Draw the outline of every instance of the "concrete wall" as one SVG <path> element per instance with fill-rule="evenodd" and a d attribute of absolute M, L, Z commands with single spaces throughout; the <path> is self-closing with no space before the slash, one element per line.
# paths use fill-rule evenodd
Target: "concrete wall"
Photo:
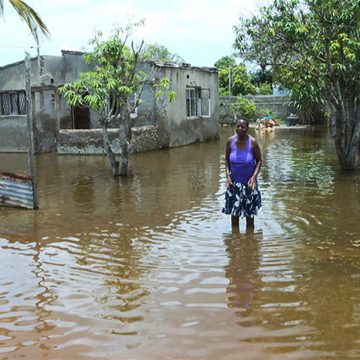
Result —
<path fill-rule="evenodd" d="M 31 59 L 31 82 L 32 86 L 44 84 L 47 85 L 54 84 L 58 85 L 77 80 L 82 72 L 91 70 L 91 66 L 84 62 L 81 53 L 70 51 L 62 51 L 62 56 L 41 56 L 41 65 L 36 57 Z M 57 150 L 56 137 L 57 139 L 57 124 L 55 100 L 55 95 L 53 91 L 35 92 L 35 100 L 33 108 L 35 128 L 34 126 L 35 152 L 51 152 Z M 24 61 L 20 61 L 0 68 L 0 90 L 21 90 L 25 88 L 25 78 L 24 80 L 25 68 Z M 66 102 L 62 95 L 60 98 L 59 113 L 61 124 L 64 128 L 71 128 L 71 108 Z M 92 127 L 98 127 L 99 123 L 97 113 L 91 112 Z M 8 117 L 11 121 L 14 120 L 13 124 L 17 123 L 16 118 Z M 43 75 L 40 77 L 39 65 L 41 66 Z M 8 125 L 6 128 L 11 129 L 13 125 Z M 17 151 L 17 147 L 9 147 Z M 1 126 L 6 126 L 3 122 Z M 2 148 L 0 143 L 0 149 Z"/>
<path fill-rule="evenodd" d="M 47 74 L 51 80 L 52 78 L 52 84 L 62 84 L 74 81 L 78 79 L 81 72 L 92 70 L 92 67 L 84 62 L 80 52 L 66 51 L 62 51 L 62 56 L 51 56 L 45 55 L 41 56 L 42 72 L 45 78 Z M 24 61 L 21 61 L 0 67 L 0 90 L 16 90 L 25 89 L 25 80 L 24 76 L 25 72 L 25 68 Z M 40 73 L 38 60 L 36 57 L 31 59 L 31 81 L 32 85 L 40 85 L 42 81 L 39 76 Z"/>
<path fill-rule="evenodd" d="M 289 116 L 290 112 L 289 108 L 287 104 L 288 96 L 263 95 L 257 95 L 255 96 L 248 96 L 247 98 L 255 102 L 257 109 L 258 115 L 261 116 L 267 115 L 263 113 L 268 109 L 275 115 L 272 116 L 279 118 L 285 119 Z"/>
<path fill-rule="evenodd" d="M 218 134 L 219 112 L 218 75 L 216 71 L 211 70 L 207 70 L 203 68 L 170 68 L 164 67 L 163 76 L 170 80 L 171 88 L 176 91 L 176 99 L 166 108 L 166 116 L 168 125 L 169 137 L 169 146 L 171 147 L 188 144 L 216 137 Z M 186 87 L 198 87 L 210 89 L 210 117 L 205 117 L 187 118 L 186 113 Z"/>
<path fill-rule="evenodd" d="M 24 61 L 20 61 L 6 66 L 0 67 L 0 74 L 1 72 L 0 81 L 0 90 L 21 90 L 25 89 L 25 66 Z M 34 84 L 39 84 L 37 59 L 33 58 L 31 61 L 31 79 Z"/>
<path fill-rule="evenodd" d="M 10 116 L 0 116 L 0 152 L 24 152 L 28 151 L 28 143 L 27 124 L 27 120 L 26 116 L 22 115 L 14 115 Z"/>
<path fill-rule="evenodd" d="M 245 96 L 245 98 L 249 99 L 255 102 L 257 110 L 257 117 L 265 116 L 268 109 L 272 112 L 274 117 L 283 119 L 287 118 L 292 111 L 287 105 L 288 97 L 286 96 L 262 95 L 257 95 L 255 96 Z M 234 113 L 230 110 L 230 105 L 237 102 L 237 96 L 223 96 L 219 98 L 220 108 L 220 113 L 219 118 L 220 124 L 228 124 L 233 122 L 234 118 Z"/>
<path fill-rule="evenodd" d="M 63 154 L 105 154 L 103 143 L 102 130 L 100 129 L 94 129 L 90 130 L 61 130 L 59 136 L 58 149 L 58 153 Z M 142 126 L 140 127 L 132 128 L 132 140 L 129 149 L 130 153 L 136 153 L 159 149 L 168 147 L 168 142 L 166 138 L 161 136 L 158 126 Z M 115 154 L 120 154 L 119 135 L 119 129 L 109 129 L 109 138 L 111 143 L 112 149 Z"/>

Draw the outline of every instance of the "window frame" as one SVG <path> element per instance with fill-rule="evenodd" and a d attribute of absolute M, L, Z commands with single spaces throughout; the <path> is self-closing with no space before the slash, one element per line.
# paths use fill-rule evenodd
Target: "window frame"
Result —
<path fill-rule="evenodd" d="M 200 88 L 199 91 L 200 96 L 199 97 L 199 103 L 200 113 L 200 117 L 206 118 L 210 118 L 211 116 L 211 97 L 210 95 L 211 93 L 209 88 Z M 207 100 L 206 99 L 208 100 L 207 104 L 208 108 L 208 112 L 207 114 L 203 114 L 203 108 L 202 103 L 203 105 L 203 100 Z M 203 97 L 203 91 L 207 91 L 208 93 L 208 97 Z"/>
<path fill-rule="evenodd" d="M 186 116 L 188 119 L 192 119 L 198 117 L 197 114 L 197 105 L 196 88 L 194 87 L 187 87 L 186 90 Z M 193 96 L 190 95 L 193 94 Z"/>
<path fill-rule="evenodd" d="M 186 119 L 203 118 L 211 118 L 211 103 L 210 88 L 204 88 L 196 86 L 187 86 L 185 94 L 186 94 Z M 208 109 L 207 113 L 203 113 L 203 109 L 204 107 L 202 102 L 208 100 L 207 105 Z M 202 93 L 203 91 L 207 91 L 208 95 L 207 97 L 204 97 Z"/>

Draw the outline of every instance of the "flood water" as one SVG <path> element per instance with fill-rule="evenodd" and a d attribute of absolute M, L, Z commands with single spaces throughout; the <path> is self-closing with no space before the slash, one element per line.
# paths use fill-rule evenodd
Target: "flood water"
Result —
<path fill-rule="evenodd" d="M 224 155 L 225 141 L 233 129 L 222 128 L 220 140 L 173 149 L 133 155 L 130 159 L 132 176 L 127 179 L 113 180 L 105 156 L 65 156 L 49 154 L 36 156 L 40 210 L 0 209 L 0 359 L 259 359 L 360 359 L 360 173 L 344 173 L 340 170 L 329 133 L 323 129 L 280 129 L 257 137 L 263 151 L 264 163 L 259 180 L 264 208 L 255 221 L 255 232 L 246 232 L 243 219 L 239 231 L 232 231 L 229 217 L 221 213 L 225 188 Z M 0 170 L 21 172 L 27 165 L 25 154 L 0 154 Z"/>

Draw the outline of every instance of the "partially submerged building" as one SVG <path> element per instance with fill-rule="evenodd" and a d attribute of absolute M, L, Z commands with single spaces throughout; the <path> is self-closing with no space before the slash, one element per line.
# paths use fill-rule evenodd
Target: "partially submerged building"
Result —
<path fill-rule="evenodd" d="M 165 77 L 170 80 L 170 86 L 177 94 L 176 99 L 164 108 L 160 108 L 153 91 L 150 86 L 146 87 L 141 95 L 142 101 L 132 117 L 132 128 L 133 138 L 130 147 L 130 152 L 137 152 L 184 145 L 216 137 L 218 133 L 219 117 L 218 75 L 216 69 L 204 67 L 193 67 L 189 64 L 160 63 L 148 62 L 143 64 L 144 70 L 155 72 L 159 78 Z M 102 139 L 102 133 L 99 115 L 95 112 L 83 107 L 72 108 L 58 92 L 58 85 L 78 80 L 81 72 L 91 71 L 91 66 L 84 63 L 81 52 L 63 51 L 61 56 L 43 56 L 39 59 L 34 57 L 31 62 L 31 74 L 35 148 L 36 152 L 48 152 L 94 154 L 104 153 Z M 0 68 L 0 152 L 18 152 L 27 151 L 27 136 L 24 67 L 24 60 Z M 113 128 L 109 130 L 112 146 L 115 152 L 119 152 L 117 124 L 113 124 Z"/>

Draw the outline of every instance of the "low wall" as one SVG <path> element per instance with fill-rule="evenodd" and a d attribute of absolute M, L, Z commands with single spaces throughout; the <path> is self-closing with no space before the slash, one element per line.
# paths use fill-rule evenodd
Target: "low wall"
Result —
<path fill-rule="evenodd" d="M 5 115 L 0 117 L 0 152 L 28 152 L 28 141 L 27 124 L 27 120 L 26 115 Z"/>
<path fill-rule="evenodd" d="M 102 129 L 80 129 L 76 130 L 60 130 L 57 148 L 58 153 L 63 154 L 105 154 L 103 143 Z M 168 140 L 160 136 L 161 132 L 157 126 L 150 126 L 152 125 L 132 128 L 132 140 L 129 149 L 130 153 L 135 153 L 164 148 L 168 146 Z M 120 154 L 119 137 L 119 129 L 109 129 L 109 139 L 111 143 L 112 149 L 115 154 Z"/>
<path fill-rule="evenodd" d="M 288 117 L 291 111 L 287 105 L 288 97 L 286 96 L 264 95 L 257 95 L 253 96 L 245 96 L 245 98 L 249 99 L 255 102 L 257 110 L 257 117 L 264 116 L 266 111 L 271 111 L 274 117 L 284 119 Z M 234 114 L 231 110 L 231 104 L 236 103 L 238 97 L 234 96 L 223 96 L 219 98 L 219 107 L 220 111 L 219 120 L 220 124 L 227 124 L 232 123 L 234 118 Z"/>

